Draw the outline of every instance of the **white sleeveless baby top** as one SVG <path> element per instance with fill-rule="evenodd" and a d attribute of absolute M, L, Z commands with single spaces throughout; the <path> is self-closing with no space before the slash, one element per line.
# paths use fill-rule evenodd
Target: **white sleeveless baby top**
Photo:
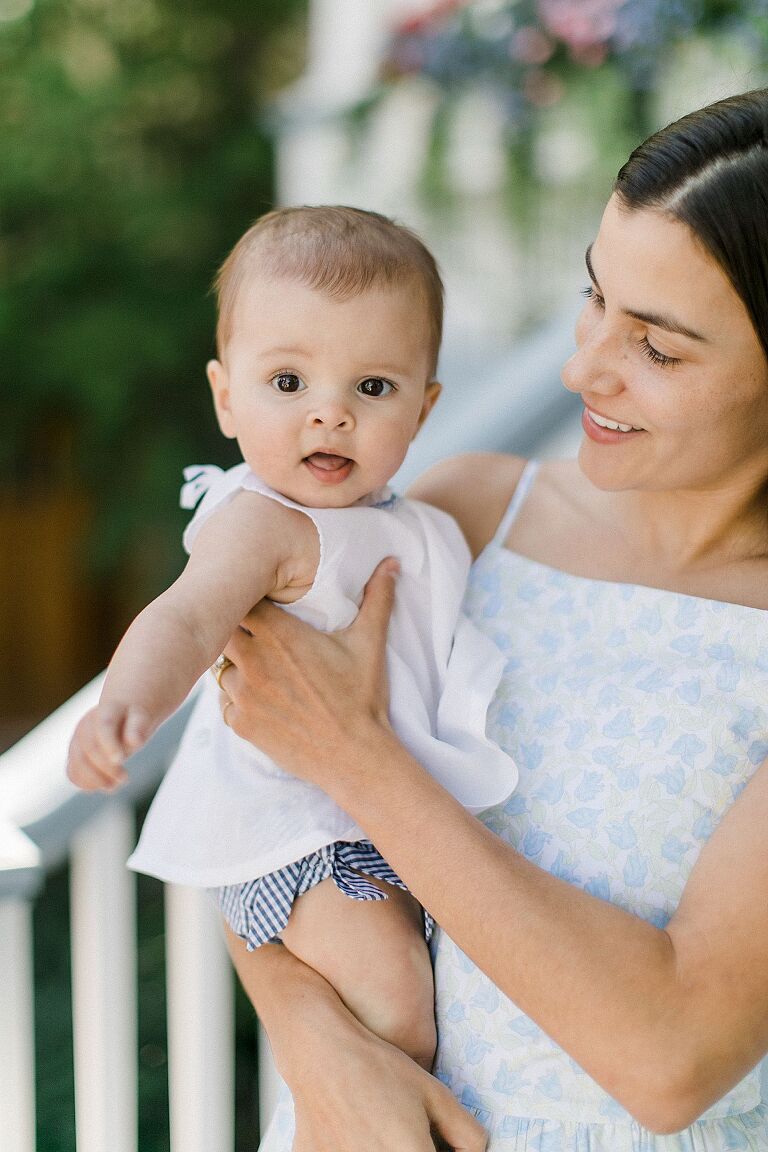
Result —
<path fill-rule="evenodd" d="M 188 551 L 202 522 L 245 488 L 305 513 L 314 523 L 320 539 L 320 561 L 313 585 L 301 599 L 283 608 L 324 632 L 346 628 L 357 614 L 365 584 L 378 563 L 387 556 L 396 556 L 402 566 L 387 643 L 391 722 L 405 746 L 465 807 L 477 813 L 508 798 L 518 777 L 513 760 L 486 735 L 486 717 L 505 665 L 495 644 L 460 612 L 471 557 L 459 528 L 448 515 L 426 504 L 398 497 L 387 488 L 376 493 L 366 503 L 340 509 L 307 509 L 270 489 L 242 463 L 225 472 L 213 467 L 187 469 L 181 504 L 188 508 L 205 494 L 183 538 Z M 364 840 L 364 832 L 318 788 L 285 773 L 263 753 L 234 734 L 221 720 L 218 688 L 208 672 L 199 682 L 199 695 L 177 753 L 152 804 L 129 866 L 167 881 L 209 887 L 238 883 L 270 873 L 335 841 Z"/>

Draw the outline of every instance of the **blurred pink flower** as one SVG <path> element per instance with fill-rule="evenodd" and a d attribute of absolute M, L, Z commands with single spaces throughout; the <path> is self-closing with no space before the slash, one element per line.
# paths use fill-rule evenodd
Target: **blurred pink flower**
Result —
<path fill-rule="evenodd" d="M 584 63 L 598 63 L 601 61 L 591 59 L 589 50 L 604 46 L 615 31 L 617 13 L 626 0 L 538 0 L 539 15 L 545 29 L 566 44 L 577 59 Z"/>
<path fill-rule="evenodd" d="M 554 51 L 554 45 L 550 38 L 534 26 L 527 25 L 520 28 L 513 34 L 509 47 L 510 56 L 521 63 L 541 65 L 550 59 Z"/>
<path fill-rule="evenodd" d="M 397 22 L 393 32 L 397 36 L 405 36 L 417 34 L 428 31 L 432 26 L 439 24 L 442 20 L 451 15 L 457 10 L 468 5 L 471 0 L 435 0 L 425 11 Z"/>

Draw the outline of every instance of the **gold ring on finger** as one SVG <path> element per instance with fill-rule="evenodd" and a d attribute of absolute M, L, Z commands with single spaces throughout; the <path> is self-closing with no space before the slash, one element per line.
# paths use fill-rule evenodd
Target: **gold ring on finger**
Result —
<path fill-rule="evenodd" d="M 222 708 L 222 719 L 225 725 L 229 727 L 230 726 L 227 720 L 227 710 L 233 705 L 234 701 L 229 698 Z"/>
<path fill-rule="evenodd" d="M 213 675 L 219 688 L 222 688 L 221 679 L 224 672 L 228 668 L 233 666 L 233 662 L 225 655 L 221 654 L 214 663 L 211 669 Z"/>

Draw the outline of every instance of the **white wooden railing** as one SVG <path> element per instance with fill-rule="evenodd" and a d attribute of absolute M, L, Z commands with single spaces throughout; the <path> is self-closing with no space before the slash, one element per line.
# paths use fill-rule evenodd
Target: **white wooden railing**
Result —
<path fill-rule="evenodd" d="M 68 859 L 70 868 L 76 1152 L 137 1152 L 137 1002 L 135 882 L 124 863 L 135 843 L 135 808 L 155 791 L 177 744 L 190 707 L 188 701 L 130 762 L 129 783 L 114 796 L 79 793 L 66 779 L 64 769 L 67 746 L 78 719 L 99 698 L 100 676 L 0 757 L 0 1152 L 35 1152 L 35 1130 L 32 907 L 49 871 Z M 170 1130 L 171 1152 L 231 1152 L 234 1144 L 233 1069 L 233 980 L 214 903 L 204 891 L 167 884 L 165 900 Z M 468 384 L 463 371 L 416 442 L 397 480 L 399 487 L 435 459 L 463 449 L 511 449 L 526 452 L 573 421 L 572 408 L 557 382 L 559 366 L 570 349 L 572 316 L 564 315 L 520 347 L 507 362 L 484 368 L 482 390 Z M 259 1109 L 262 1128 L 271 1114 L 279 1084 L 264 1036 L 259 1037 Z M 442 377 L 450 384 L 450 367 L 445 365 Z"/>
<path fill-rule="evenodd" d="M 32 904 L 48 869 L 69 857 L 76 1139 L 79 1152 L 137 1152 L 137 1004 L 135 880 L 124 864 L 135 843 L 135 806 L 155 788 L 181 733 L 189 704 L 172 718 L 131 764 L 131 784 L 114 798 L 80 794 L 64 778 L 64 762 L 69 739 L 79 716 L 98 698 L 101 676 L 0 758 L 0 784 L 4 819 L 0 847 L 0 1123 L 2 1152 L 35 1152 L 34 1043 L 31 924 Z M 229 1152 L 234 1143 L 233 1072 L 233 981 L 215 905 L 204 891 L 167 884 L 165 891 L 170 1127 L 173 1152 Z M 262 1104 L 267 1115 L 274 1095 L 275 1073 L 269 1066 L 262 1073 Z"/>

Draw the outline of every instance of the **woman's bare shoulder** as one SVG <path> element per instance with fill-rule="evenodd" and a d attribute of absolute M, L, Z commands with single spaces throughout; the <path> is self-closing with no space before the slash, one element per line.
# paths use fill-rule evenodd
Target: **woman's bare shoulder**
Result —
<path fill-rule="evenodd" d="M 409 497 L 429 503 L 444 510 L 455 518 L 462 530 L 473 554 L 477 555 L 491 539 L 513 494 L 526 462 L 522 457 L 504 454 L 476 452 L 452 457 L 435 464 L 416 480 L 407 493 Z"/>

